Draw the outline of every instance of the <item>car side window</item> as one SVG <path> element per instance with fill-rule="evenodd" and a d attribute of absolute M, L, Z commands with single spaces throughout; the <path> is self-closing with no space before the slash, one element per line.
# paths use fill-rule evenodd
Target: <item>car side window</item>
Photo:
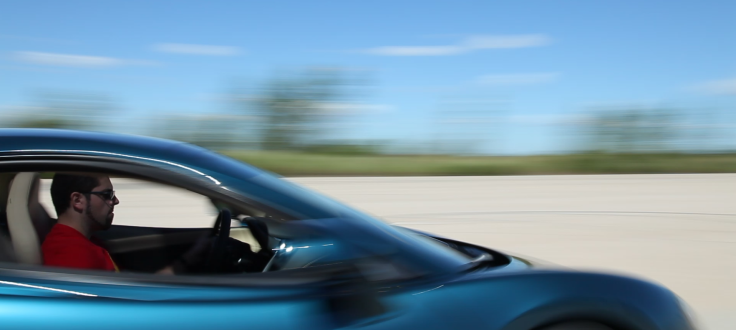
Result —
<path fill-rule="evenodd" d="M 120 200 L 120 204 L 115 207 L 115 216 L 113 224 L 118 225 L 165 228 L 210 228 L 218 212 L 208 197 L 181 188 L 137 179 L 125 178 L 111 178 L 116 196 Z M 51 179 L 42 179 L 40 202 L 47 210 L 52 217 L 56 217 L 50 193 Z"/>
<path fill-rule="evenodd" d="M 98 215 L 101 207 L 107 217 L 112 220 L 112 227 L 94 231 L 90 240 L 108 255 L 99 259 L 95 248 L 84 248 L 92 257 L 73 259 L 100 263 L 104 261 L 103 265 L 77 265 L 65 258 L 66 254 L 56 254 L 52 251 L 60 251 L 59 240 L 66 240 L 68 247 L 69 235 L 63 227 L 58 227 L 51 245 L 41 247 L 42 243 L 49 241 L 49 231 L 40 233 L 34 217 L 15 216 L 14 226 L 28 225 L 11 233 L 11 237 L 23 237 L 24 242 L 34 232 L 40 235 L 38 242 L 30 242 L 26 253 L 20 254 L 16 261 L 26 264 L 41 264 L 55 266 L 60 263 L 86 269 L 111 269 L 147 273 L 154 273 L 168 268 L 170 272 L 193 273 L 220 270 L 210 266 L 215 259 L 205 250 L 212 245 L 207 241 L 219 212 L 218 208 L 228 208 L 232 207 L 205 195 L 174 186 L 138 179 L 117 177 L 103 174 L 105 178 L 101 185 L 109 188 L 94 192 L 105 204 L 93 203 L 97 197 L 89 197 L 88 216 Z M 21 200 L 13 203 L 23 206 L 34 204 L 47 210 L 49 219 L 58 218 L 53 206 L 51 191 L 53 173 L 28 173 L 15 174 L 13 188 L 24 186 L 41 187 L 37 190 L 24 189 L 19 196 L 33 196 L 37 202 L 32 203 Z M 232 227 L 228 232 L 231 239 L 227 244 L 241 248 L 240 253 L 245 255 L 248 249 L 252 255 L 261 251 L 261 246 L 248 227 L 244 227 L 240 221 L 232 219 L 228 225 Z M 235 213 L 237 217 L 250 215 Z M 260 214 L 254 209 L 248 213 Z M 75 256 L 83 252 L 75 251 Z M 262 260 L 262 265 L 269 260 Z M 64 218 L 68 221 L 73 218 Z"/>

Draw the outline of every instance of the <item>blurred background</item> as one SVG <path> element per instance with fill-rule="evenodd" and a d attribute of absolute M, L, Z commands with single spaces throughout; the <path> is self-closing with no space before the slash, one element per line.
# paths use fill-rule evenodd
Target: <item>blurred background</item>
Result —
<path fill-rule="evenodd" d="M 276 4 L 217 1 L 204 4 L 169 2 L 26 1 L 1 5 L 0 36 L 0 125 L 4 127 L 54 127 L 150 135 L 193 142 L 286 175 L 453 175 L 599 173 L 731 172 L 736 168 L 736 38 L 733 22 L 736 6 L 732 1 L 625 2 L 535 1 L 521 3 L 465 2 L 385 2 L 357 3 L 284 1 Z"/>
<path fill-rule="evenodd" d="M 0 3 L 0 126 L 64 128 L 157 136 L 195 143 L 286 176 L 326 176 L 289 178 L 391 222 L 576 268 L 590 268 L 634 274 L 667 285 L 693 305 L 709 329 L 734 329 L 736 304 L 736 173 L 736 145 L 736 1 L 637 1 L 317 1 L 28 1 Z M 135 207 L 135 196 L 147 202 L 161 191 L 117 184 L 123 203 L 132 203 L 115 222 L 132 225 L 153 207 Z M 198 203 L 187 203 L 180 212 L 193 215 Z M 412 178 L 359 178 L 355 176 L 417 176 Z M 162 205 L 182 205 L 177 194 Z M 210 217 L 191 219 L 209 227 Z M 504 176 L 522 174 L 557 174 L 553 176 Z"/>

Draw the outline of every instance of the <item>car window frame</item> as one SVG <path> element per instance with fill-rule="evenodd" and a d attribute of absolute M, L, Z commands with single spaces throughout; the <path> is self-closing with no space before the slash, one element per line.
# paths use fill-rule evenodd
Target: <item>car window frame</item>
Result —
<path fill-rule="evenodd" d="M 117 175 L 159 183 L 180 188 L 239 207 L 250 207 L 260 209 L 272 214 L 276 214 L 289 220 L 293 219 L 294 215 L 250 199 L 240 194 L 223 189 L 212 189 L 211 181 L 192 177 L 162 166 L 156 166 L 142 162 L 109 157 L 81 155 L 46 155 L 0 155 L 0 172 L 7 173 L 32 172 L 91 172 Z M 220 286 L 250 286 L 289 285 L 309 283 L 324 280 L 318 269 L 304 269 L 262 273 L 248 273 L 233 275 L 188 275 L 170 276 L 142 273 L 114 273 L 103 271 L 53 267 L 6 262 L 0 262 L 0 277 L 27 278 L 44 281 L 57 281 L 71 283 L 79 283 L 108 284 L 118 281 L 122 284 L 141 283 L 157 283 Z"/>
<path fill-rule="evenodd" d="M 0 172 L 92 172 L 116 175 L 153 182 L 184 189 L 237 207 L 258 209 L 284 220 L 300 219 L 304 216 L 291 210 L 278 209 L 239 193 L 224 189 L 220 189 L 209 179 L 204 178 L 210 175 L 200 175 L 196 177 L 185 174 L 178 167 L 164 164 L 153 164 L 143 161 L 123 159 L 114 157 L 91 155 L 65 154 L 35 154 L 33 155 L 0 155 Z"/>
<path fill-rule="evenodd" d="M 173 167 L 168 167 L 164 164 L 157 163 L 153 164 L 137 160 L 132 160 L 106 156 L 70 154 L 26 154 L 4 155 L 0 152 L 0 172 L 94 172 L 125 176 L 182 188 L 236 206 L 251 206 L 282 217 L 282 219 L 269 219 L 269 230 L 279 237 L 279 226 L 290 227 L 299 226 L 304 221 L 290 221 L 298 219 L 303 219 L 301 214 L 290 213 L 291 210 L 283 211 L 249 198 L 238 192 L 218 188 L 211 179 L 206 178 L 201 172 L 197 177 L 189 173 L 185 174 Z M 231 283 L 264 283 L 269 281 L 262 278 L 272 278 L 276 273 L 278 277 L 306 276 L 311 278 L 316 272 L 319 276 L 321 267 L 308 268 L 262 273 L 247 273 L 235 275 Z M 34 270 L 43 274 L 49 273 L 60 274 L 84 274 L 88 272 L 96 273 L 98 279 L 102 274 L 104 278 L 125 278 L 130 275 L 134 278 L 143 278 L 147 281 L 169 283 L 170 279 L 164 280 L 153 274 L 119 275 L 96 271 L 82 271 L 62 268 L 56 269 L 40 266 L 35 266 Z M 203 284 L 214 280 L 219 281 L 227 276 L 223 275 L 204 276 L 182 276 L 184 282 L 194 284 L 198 283 Z M 418 266 L 418 269 L 430 268 L 427 266 Z M 3 272 L 1 262 L 0 264 L 0 276 Z M 317 222 L 321 219 L 309 219 Z M 211 280 L 200 280 L 207 277 Z"/>

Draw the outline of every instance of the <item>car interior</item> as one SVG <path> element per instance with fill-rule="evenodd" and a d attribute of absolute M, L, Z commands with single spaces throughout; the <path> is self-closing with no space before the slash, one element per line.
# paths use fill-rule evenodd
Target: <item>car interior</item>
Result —
<path fill-rule="evenodd" d="M 106 249 L 120 269 L 131 272 L 152 273 L 171 264 L 192 247 L 198 239 L 209 236 L 213 237 L 213 252 L 218 256 L 210 256 L 208 262 L 218 263 L 206 268 L 195 269 L 194 273 L 227 273 L 262 272 L 273 255 L 272 247 L 279 245 L 278 239 L 268 236 L 267 226 L 256 219 L 268 216 L 254 209 L 245 210 L 232 207 L 218 200 L 209 199 L 215 217 L 210 214 L 202 214 L 202 223 L 214 223 L 214 227 L 180 228 L 155 227 L 155 221 L 146 226 L 117 225 L 113 221 L 113 226 L 108 230 L 95 233 L 92 240 Z M 13 262 L 30 265 L 43 265 L 41 246 L 44 239 L 56 222 L 48 210 L 53 211 L 53 205 L 43 205 L 41 195 L 49 191 L 43 191 L 42 178 L 51 178 L 54 173 L 20 172 L 18 173 L 0 173 L 0 248 L 0 262 Z M 249 228 L 254 226 L 258 227 L 257 238 Z M 259 260 L 255 264 L 247 261 L 254 258 Z M 136 207 L 133 205 L 125 205 L 121 207 Z M 268 245 L 264 250 L 261 245 Z"/>

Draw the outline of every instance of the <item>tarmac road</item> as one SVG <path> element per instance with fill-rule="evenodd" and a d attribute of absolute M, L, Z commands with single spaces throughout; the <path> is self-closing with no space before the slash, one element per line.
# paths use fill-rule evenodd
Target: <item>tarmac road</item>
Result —
<path fill-rule="evenodd" d="M 731 330 L 736 328 L 736 174 L 697 174 L 693 175 L 596 175 L 550 176 L 448 177 L 347 178 L 292 178 L 288 180 L 321 192 L 391 223 L 422 230 L 577 269 L 589 269 L 628 274 L 658 282 L 670 288 L 692 305 L 704 329 Z M 211 226 L 214 216 L 206 200 L 186 191 L 176 191 L 155 185 L 113 179 L 121 204 L 116 208 L 115 224 L 156 225 L 171 227 Z M 50 211 L 50 198 L 42 195 L 42 200 Z"/>

